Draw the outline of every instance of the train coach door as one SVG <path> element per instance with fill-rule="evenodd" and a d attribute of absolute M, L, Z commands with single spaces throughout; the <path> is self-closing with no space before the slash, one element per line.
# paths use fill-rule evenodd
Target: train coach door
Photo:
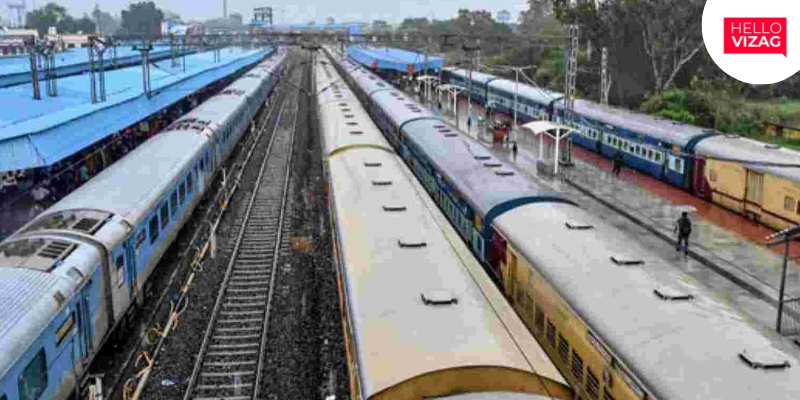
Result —
<path fill-rule="evenodd" d="M 708 191 L 709 189 L 705 177 L 705 170 L 706 160 L 701 158 L 697 158 L 695 162 L 694 174 L 693 175 L 694 180 L 693 184 L 696 196 L 703 198 L 707 198 Z"/>
<path fill-rule="evenodd" d="M 763 174 L 751 170 L 747 170 L 746 202 L 761 207 L 763 200 Z"/>

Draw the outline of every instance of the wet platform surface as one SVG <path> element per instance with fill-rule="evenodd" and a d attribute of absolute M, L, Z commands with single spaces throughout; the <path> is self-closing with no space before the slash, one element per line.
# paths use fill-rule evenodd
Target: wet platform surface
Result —
<path fill-rule="evenodd" d="M 543 152 L 545 163 L 539 159 L 538 140 L 520 134 L 518 141 L 519 151 L 515 161 L 509 148 L 500 143 L 492 143 L 488 125 L 476 126 L 474 116 L 483 114 L 483 107 L 473 103 L 473 123 L 468 132 L 466 99 L 459 104 L 459 128 L 470 136 L 478 138 L 498 157 L 513 163 L 534 179 L 574 199 L 585 209 L 611 223 L 629 235 L 619 240 L 636 240 L 680 270 L 692 276 L 735 304 L 761 323 L 774 328 L 783 257 L 783 247 L 773 250 L 763 246 L 764 238 L 773 231 L 736 214 L 627 168 L 616 178 L 611 172 L 611 163 L 598 155 L 577 147 L 573 151 L 573 167 L 560 167 L 560 177 L 553 177 L 550 167 L 544 165 L 553 161 L 552 146 L 545 143 Z M 689 257 L 675 250 L 674 224 L 682 211 L 689 211 L 693 224 Z M 795 262 L 790 262 L 786 282 L 786 299 L 800 297 L 800 270 Z M 440 111 L 434 102 L 433 110 L 453 122 L 453 115 L 447 104 Z M 509 116 L 498 114 L 491 119 L 507 121 Z M 790 251 L 794 254 L 800 253 L 800 246 L 795 243 Z"/>

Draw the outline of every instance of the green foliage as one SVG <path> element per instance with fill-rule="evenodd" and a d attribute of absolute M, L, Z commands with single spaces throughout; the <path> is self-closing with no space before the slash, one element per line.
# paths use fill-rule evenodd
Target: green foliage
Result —
<path fill-rule="evenodd" d="M 121 15 L 122 23 L 122 29 L 128 34 L 137 35 L 141 35 L 145 37 L 153 37 L 160 34 L 161 26 L 164 16 L 162 11 L 156 7 L 155 3 L 150 1 L 130 4 L 128 9 L 122 11 Z"/>
<path fill-rule="evenodd" d="M 50 27 L 56 27 L 60 21 L 69 16 L 65 8 L 55 3 L 47 3 L 44 7 L 27 13 L 26 20 L 29 28 L 37 30 L 40 36 L 45 35 Z"/>
<path fill-rule="evenodd" d="M 732 82 L 711 82 L 695 80 L 691 89 L 678 89 L 663 91 L 656 94 L 650 94 L 642 105 L 642 111 L 654 114 L 662 117 L 685 122 L 730 133 L 736 133 L 759 138 L 764 133 L 764 122 L 772 122 L 790 126 L 800 126 L 800 101 L 782 100 L 764 102 L 748 100 L 736 94 L 736 88 L 740 84 Z"/>

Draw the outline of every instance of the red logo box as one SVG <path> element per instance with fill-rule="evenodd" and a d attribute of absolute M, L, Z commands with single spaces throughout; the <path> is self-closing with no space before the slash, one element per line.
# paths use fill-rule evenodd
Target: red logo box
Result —
<path fill-rule="evenodd" d="M 724 54 L 781 54 L 787 57 L 787 18 L 724 18 Z"/>

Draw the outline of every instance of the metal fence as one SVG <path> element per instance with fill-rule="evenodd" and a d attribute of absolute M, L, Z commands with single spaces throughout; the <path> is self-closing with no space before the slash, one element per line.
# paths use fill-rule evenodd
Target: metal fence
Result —
<path fill-rule="evenodd" d="M 779 333 L 782 335 L 795 335 L 800 334 L 800 298 L 789 299 L 783 301 L 783 305 L 782 312 L 778 323 L 779 327 Z"/>

